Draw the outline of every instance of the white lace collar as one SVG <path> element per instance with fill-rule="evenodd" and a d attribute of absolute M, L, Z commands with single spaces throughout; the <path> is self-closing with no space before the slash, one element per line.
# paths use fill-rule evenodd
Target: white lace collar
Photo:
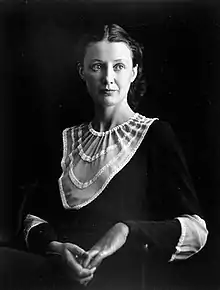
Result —
<path fill-rule="evenodd" d="M 63 133 L 63 157 L 61 163 L 63 172 L 59 180 L 59 185 L 62 201 L 65 208 L 79 209 L 91 202 L 101 194 L 110 181 L 130 160 L 140 145 L 149 127 L 155 119 L 147 118 L 137 113 L 135 113 L 129 120 L 117 126 L 110 130 L 103 132 L 98 132 L 93 129 L 91 123 L 73 127 L 65 129 Z"/>
<path fill-rule="evenodd" d="M 93 130 L 92 123 L 91 121 L 88 125 L 89 132 L 90 131 L 93 135 L 101 137 L 112 133 L 112 132 L 116 131 L 120 128 L 123 128 L 125 126 L 132 126 L 132 124 L 137 118 L 139 114 L 137 113 L 136 112 L 133 116 L 126 121 L 121 124 L 116 126 L 109 130 L 103 132 L 99 132 L 94 129 Z"/>

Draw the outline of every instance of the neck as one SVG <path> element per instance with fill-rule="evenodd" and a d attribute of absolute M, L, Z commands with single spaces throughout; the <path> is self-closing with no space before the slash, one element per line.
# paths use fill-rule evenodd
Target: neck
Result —
<path fill-rule="evenodd" d="M 123 106 L 117 107 L 111 106 L 105 107 L 101 107 L 95 106 L 95 116 L 92 123 L 93 124 L 93 128 L 97 131 L 103 132 L 111 129 L 118 125 L 119 125 L 125 122 L 134 115 L 134 111 L 130 108 L 128 104 L 127 103 Z"/>

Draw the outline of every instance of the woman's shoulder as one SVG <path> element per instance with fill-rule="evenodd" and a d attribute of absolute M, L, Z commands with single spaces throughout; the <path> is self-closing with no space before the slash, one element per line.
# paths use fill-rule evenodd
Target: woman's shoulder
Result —
<path fill-rule="evenodd" d="M 156 145 L 167 147 L 173 146 L 175 143 L 177 146 L 177 139 L 172 127 L 169 122 L 155 118 L 153 122 L 151 124 L 146 135 L 146 140 L 149 142 L 153 142 L 155 146 Z"/>
<path fill-rule="evenodd" d="M 149 129 L 149 133 L 150 132 L 156 137 L 160 137 L 162 134 L 162 136 L 172 134 L 173 132 L 173 130 L 169 122 L 163 120 L 157 119 L 155 119 L 153 123 L 151 125 Z"/>

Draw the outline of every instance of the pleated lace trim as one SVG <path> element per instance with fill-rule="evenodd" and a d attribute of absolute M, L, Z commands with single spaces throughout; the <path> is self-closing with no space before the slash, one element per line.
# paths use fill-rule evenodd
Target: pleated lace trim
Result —
<path fill-rule="evenodd" d="M 143 140 L 148 129 L 156 118 L 152 119 L 136 113 L 134 116 L 124 123 L 117 126 L 110 130 L 103 132 L 98 132 L 93 129 L 91 123 L 68 128 L 63 131 L 63 157 L 61 163 L 63 172 L 59 180 L 59 185 L 62 201 L 65 208 L 79 209 L 88 204 L 100 195 L 110 181 L 129 161 L 133 156 Z"/>

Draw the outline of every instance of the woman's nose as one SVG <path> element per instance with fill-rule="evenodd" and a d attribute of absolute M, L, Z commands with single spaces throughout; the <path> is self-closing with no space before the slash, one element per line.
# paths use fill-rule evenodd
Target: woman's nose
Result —
<path fill-rule="evenodd" d="M 105 84 L 113 84 L 114 82 L 114 70 L 112 68 L 108 67 L 109 68 L 105 68 L 107 69 L 105 70 L 103 79 Z"/>

